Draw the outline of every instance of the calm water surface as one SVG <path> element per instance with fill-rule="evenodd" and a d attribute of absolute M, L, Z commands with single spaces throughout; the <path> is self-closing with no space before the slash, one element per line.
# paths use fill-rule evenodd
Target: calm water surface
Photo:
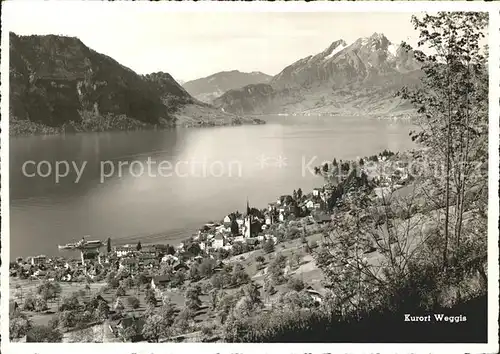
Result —
<path fill-rule="evenodd" d="M 312 160 L 311 166 L 319 165 L 323 160 L 347 159 L 374 154 L 384 149 L 403 150 L 415 147 L 407 135 L 411 127 L 409 123 L 374 120 L 364 117 L 267 117 L 268 125 L 180 129 L 167 131 L 94 133 L 60 136 L 12 138 L 10 142 L 11 257 L 42 254 L 58 255 L 57 245 L 78 240 L 86 234 L 93 239 L 104 239 L 111 237 L 114 243 L 157 242 L 180 242 L 207 221 L 218 220 L 234 210 L 245 210 L 247 196 L 252 206 L 262 207 L 282 194 L 288 194 L 300 187 L 306 192 L 322 184 L 322 179 L 312 174 L 305 166 Z M 77 184 L 74 169 L 56 184 L 54 174 L 47 177 L 25 177 L 21 167 L 27 161 L 48 161 L 53 167 L 56 161 L 74 162 L 80 168 L 83 162 L 87 163 Z M 113 175 L 101 182 L 101 161 L 107 161 L 103 171 L 110 175 L 112 165 L 115 170 Z M 164 169 L 170 162 L 177 172 L 163 169 L 163 177 L 158 171 L 158 163 L 163 162 Z M 149 157 L 152 162 L 149 174 L 146 162 Z M 31 174 L 36 169 L 30 164 L 26 171 Z M 136 161 L 132 170 L 125 164 Z M 118 164 L 123 163 L 120 176 Z M 140 167 L 146 168 L 141 175 Z"/>

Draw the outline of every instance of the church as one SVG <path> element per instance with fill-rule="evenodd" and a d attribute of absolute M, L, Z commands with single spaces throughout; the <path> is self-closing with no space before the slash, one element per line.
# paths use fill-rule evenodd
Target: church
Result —
<path fill-rule="evenodd" d="M 247 198 L 247 203 L 246 214 L 244 218 L 243 231 L 243 235 L 245 238 L 249 238 L 256 237 L 259 233 L 261 230 L 262 225 L 260 220 L 254 215 L 253 214 L 251 209 L 249 205 L 248 199 Z"/>

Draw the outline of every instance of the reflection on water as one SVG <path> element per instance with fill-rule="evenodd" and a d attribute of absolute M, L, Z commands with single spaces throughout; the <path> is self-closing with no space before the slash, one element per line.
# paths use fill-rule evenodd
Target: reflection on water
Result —
<path fill-rule="evenodd" d="M 384 149 L 399 150 L 414 147 L 408 136 L 410 124 L 371 120 L 361 117 L 275 117 L 268 117 L 268 124 L 255 126 L 178 129 L 165 131 L 94 133 L 60 136 L 12 138 L 10 143 L 11 255 L 57 254 L 57 244 L 79 239 L 84 235 L 103 239 L 108 237 L 123 242 L 136 242 L 139 238 L 154 242 L 180 241 L 206 221 L 221 218 L 230 211 L 244 209 L 247 196 L 253 205 L 261 207 L 278 196 L 300 187 L 305 191 L 322 184 L 322 179 L 302 170 L 304 164 L 313 161 L 312 166 L 334 158 L 346 159 L 374 154 Z M 54 176 L 28 178 L 22 174 L 22 165 L 29 160 L 36 162 L 46 160 L 53 166 L 58 161 L 66 161 L 79 167 L 86 162 L 79 182 L 75 183 L 78 173 L 71 167 L 68 175 L 55 184 Z M 162 177 L 158 172 L 158 164 L 172 163 L 171 175 Z M 114 166 L 115 172 L 101 182 L 101 166 L 103 162 L 106 167 Z M 152 173 L 139 174 L 140 164 L 145 168 L 148 158 L 152 165 Z M 121 176 L 117 172 L 120 162 L 123 166 Z M 173 168 L 180 161 L 178 170 L 177 176 Z M 138 161 L 132 170 L 128 167 L 134 161 Z M 28 172 L 35 171 L 31 165 Z M 262 156 L 267 163 L 262 164 Z"/>

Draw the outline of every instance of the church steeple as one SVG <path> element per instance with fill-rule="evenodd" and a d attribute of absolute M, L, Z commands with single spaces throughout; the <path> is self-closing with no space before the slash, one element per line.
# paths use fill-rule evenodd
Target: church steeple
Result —
<path fill-rule="evenodd" d="M 247 209 L 246 214 L 249 215 L 250 215 L 250 211 L 252 211 L 250 209 L 248 197 L 247 198 Z"/>

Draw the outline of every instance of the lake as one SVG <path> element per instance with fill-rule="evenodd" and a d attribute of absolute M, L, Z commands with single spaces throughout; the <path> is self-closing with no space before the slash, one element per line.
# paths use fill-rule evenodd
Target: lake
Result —
<path fill-rule="evenodd" d="M 219 220 L 232 211 L 245 211 L 247 198 L 252 206 L 262 208 L 281 195 L 288 194 L 300 187 L 306 193 L 323 184 L 322 178 L 314 175 L 311 169 L 326 160 L 350 159 L 374 154 L 386 149 L 400 151 L 415 147 L 408 135 L 411 125 L 407 122 L 395 122 L 359 117 L 331 117 L 267 116 L 265 125 L 180 129 L 161 131 L 87 133 L 72 135 L 19 137 L 10 139 L 10 237 L 11 257 L 45 254 L 53 256 L 59 254 L 57 245 L 79 240 L 86 234 L 88 239 L 112 239 L 112 243 L 158 242 L 175 244 L 186 238 L 208 221 Z M 60 176 L 56 182 L 55 170 L 57 162 Z"/>

